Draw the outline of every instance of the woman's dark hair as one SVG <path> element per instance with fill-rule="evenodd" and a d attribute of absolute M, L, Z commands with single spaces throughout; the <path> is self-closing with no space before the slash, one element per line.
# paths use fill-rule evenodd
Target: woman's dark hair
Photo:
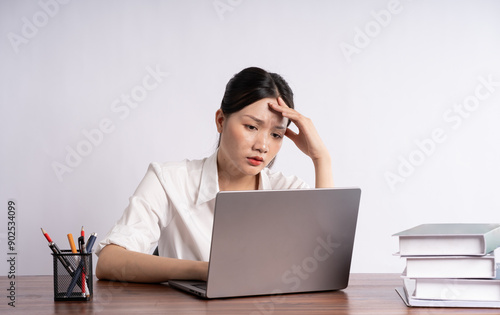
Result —
<path fill-rule="evenodd" d="M 289 108 L 294 108 L 293 93 L 287 82 L 278 74 L 269 72 L 257 67 L 249 67 L 234 75 L 227 84 L 220 108 L 227 117 L 234 113 L 239 111 L 245 107 L 258 101 L 265 98 L 272 98 L 276 99 L 280 96 Z M 271 168 L 274 163 L 274 159 L 267 165 Z M 291 123 L 289 119 L 287 126 Z"/>
<path fill-rule="evenodd" d="M 253 103 L 265 98 L 276 98 L 281 97 L 290 108 L 294 108 L 293 97 L 293 93 L 287 82 L 278 74 L 268 72 L 260 68 L 254 67 L 249 67 L 234 75 L 227 84 L 224 96 L 221 103 L 221 110 L 226 116 L 236 112 Z"/>

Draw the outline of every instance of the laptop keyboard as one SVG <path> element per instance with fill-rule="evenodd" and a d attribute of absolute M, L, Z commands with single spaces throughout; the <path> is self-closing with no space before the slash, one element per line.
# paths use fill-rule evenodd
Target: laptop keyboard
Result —
<path fill-rule="evenodd" d="M 207 284 L 205 283 L 196 283 L 198 284 L 193 284 L 193 286 L 203 290 L 206 290 L 207 286 Z"/>

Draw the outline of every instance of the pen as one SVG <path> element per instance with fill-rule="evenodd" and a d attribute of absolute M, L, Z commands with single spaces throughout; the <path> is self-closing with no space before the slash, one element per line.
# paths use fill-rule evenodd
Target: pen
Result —
<path fill-rule="evenodd" d="M 92 249 L 94 245 L 96 239 L 97 233 L 93 232 L 95 233 L 92 233 L 88 240 L 87 244 L 84 250 L 85 250 L 85 253 L 92 253 Z M 88 266 L 87 265 L 87 263 L 88 263 L 86 259 L 85 263 L 84 268 L 85 271 Z M 88 294 L 87 295 L 88 297 Z"/>
<path fill-rule="evenodd" d="M 78 245 L 80 248 L 80 253 L 82 256 L 78 265 L 78 267 L 75 272 L 72 279 L 67 291 L 66 292 L 66 296 L 70 296 L 78 281 L 80 278 L 82 282 L 82 294 L 89 296 L 90 292 L 85 282 L 86 278 L 85 272 L 86 264 L 86 257 L 82 254 L 86 254 L 87 251 L 85 247 L 85 244 L 83 228 L 82 226 L 82 233 L 80 237 L 78 237 Z M 95 234 L 94 232 L 89 239 L 89 244 L 92 242 L 90 249 L 95 241 Z"/>
<path fill-rule="evenodd" d="M 89 296 L 90 292 L 85 281 L 86 280 L 85 269 L 86 260 L 84 256 L 82 255 L 79 265 L 73 276 L 72 280 L 67 290 L 66 296 L 70 296 L 79 278 L 80 279 L 81 277 L 82 285 L 82 294 Z M 86 251 L 83 247 L 83 241 L 81 235 L 79 238 L 80 252 L 81 254 Z"/>
<path fill-rule="evenodd" d="M 74 274 L 71 282 L 67 290 L 66 296 L 70 296 L 77 282 L 81 277 L 82 275 L 82 271 L 84 263 L 84 257 L 81 258 L 83 259 L 81 259 L 78 267 Z M 83 285 L 82 283 L 82 293 L 85 293 L 85 289 L 86 285 Z M 83 277 L 82 280 L 84 279 Z"/>
<path fill-rule="evenodd" d="M 80 266 L 79 266 L 81 274 L 82 290 L 82 295 L 85 295 L 86 291 L 85 289 L 86 285 L 85 281 L 86 279 L 85 271 L 86 269 L 86 263 L 85 261 L 86 257 L 82 255 L 87 253 L 86 252 L 86 251 L 84 243 L 84 234 L 83 225 L 82 228 L 81 235 L 78 239 L 79 246 L 81 258 L 80 262 Z M 69 289 L 68 287 L 68 291 L 70 291 Z M 71 290 L 72 292 L 72 287 Z"/>
<path fill-rule="evenodd" d="M 91 253 L 97 236 L 97 233 L 92 233 L 87 243 L 86 250 L 87 253 Z"/>
<path fill-rule="evenodd" d="M 81 235 L 78 239 L 79 249 L 81 254 L 86 254 L 86 251 L 84 239 Z"/>
<path fill-rule="evenodd" d="M 82 225 L 81 232 L 81 236 L 83 240 L 83 243 L 85 238 L 85 233 L 84 228 Z"/>
<path fill-rule="evenodd" d="M 48 245 L 61 263 L 71 276 L 73 276 L 75 271 L 74 269 L 69 262 L 62 254 L 60 250 L 57 245 L 53 242 L 47 232 L 42 228 L 41 229 L 43 234 L 49 243 Z"/>
<path fill-rule="evenodd" d="M 77 251 L 73 237 L 74 236 L 70 233 L 71 234 L 67 234 L 72 253 L 78 253 L 78 251 Z M 80 284 L 79 282 L 79 285 L 82 289 L 82 293 L 85 293 L 87 288 L 87 286 L 83 278 L 83 276 Z M 79 264 L 79 259 L 76 257 L 75 256 L 76 263 Z"/>

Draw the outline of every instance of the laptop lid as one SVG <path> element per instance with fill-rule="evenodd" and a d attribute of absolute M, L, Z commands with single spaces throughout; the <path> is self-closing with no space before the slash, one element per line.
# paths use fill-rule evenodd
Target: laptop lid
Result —
<path fill-rule="evenodd" d="M 275 190 L 263 191 L 227 191 L 219 192 L 216 199 L 210 259 L 206 294 L 206 298 L 214 298 L 315 291 L 335 290 L 347 288 L 361 192 L 360 188 L 333 188 L 328 189 Z"/>

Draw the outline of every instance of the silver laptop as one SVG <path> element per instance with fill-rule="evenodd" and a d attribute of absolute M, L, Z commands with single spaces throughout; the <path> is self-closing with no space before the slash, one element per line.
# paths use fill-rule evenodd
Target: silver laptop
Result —
<path fill-rule="evenodd" d="M 335 290 L 345 289 L 348 284 L 361 190 L 357 188 L 333 188 L 331 189 L 317 189 L 219 192 L 216 198 L 210 257 L 207 282 L 195 281 L 172 280 L 167 283 L 171 286 L 205 298 L 219 298 L 260 295 Z"/>

